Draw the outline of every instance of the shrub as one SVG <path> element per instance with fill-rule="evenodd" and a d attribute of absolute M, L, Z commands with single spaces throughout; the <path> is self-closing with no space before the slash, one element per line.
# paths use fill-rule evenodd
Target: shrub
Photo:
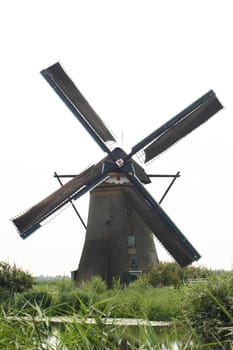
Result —
<path fill-rule="evenodd" d="M 153 287 L 164 287 L 168 286 L 179 287 L 191 279 L 195 279 L 206 278 L 214 274 L 213 272 L 207 268 L 190 266 L 182 268 L 176 263 L 166 262 L 162 262 L 151 266 L 150 270 L 147 274 L 148 281 L 150 282 Z"/>
<path fill-rule="evenodd" d="M 207 282 L 203 282 L 195 283 L 187 287 L 186 296 L 183 304 L 185 316 L 197 333 L 202 336 L 203 339 L 208 340 L 218 339 L 220 341 L 226 341 L 230 337 L 232 341 L 232 334 L 228 331 L 232 329 L 233 317 L 233 272 L 227 276 L 215 275 L 210 278 Z"/>
<path fill-rule="evenodd" d="M 11 266 L 11 265 L 5 262 L 0 262 L 0 286 L 2 290 L 5 290 L 13 292 L 21 293 L 27 290 L 32 288 L 33 280 L 33 278 L 30 273 L 24 271 L 16 266 L 15 264 Z"/>

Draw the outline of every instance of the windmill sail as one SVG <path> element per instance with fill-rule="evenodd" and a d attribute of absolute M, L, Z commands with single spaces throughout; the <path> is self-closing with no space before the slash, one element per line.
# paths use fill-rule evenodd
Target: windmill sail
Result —
<path fill-rule="evenodd" d="M 192 104 L 159 128 L 132 148 L 131 156 L 140 150 L 143 149 L 145 153 L 145 163 L 151 160 L 164 151 L 176 142 L 191 132 L 206 121 L 221 109 L 224 108 L 223 107 L 217 98 L 214 92 L 211 90 Z"/>
<path fill-rule="evenodd" d="M 76 176 L 62 187 L 44 199 L 22 214 L 12 219 L 13 222 L 17 228 L 22 238 L 25 238 L 36 230 L 40 227 L 40 223 L 53 214 L 62 207 L 68 203 L 71 199 L 76 199 L 89 190 L 100 183 L 105 179 L 107 175 L 102 173 L 99 166 L 92 166 L 80 174 Z"/>
<path fill-rule="evenodd" d="M 41 71 L 41 73 L 44 77 L 54 89 L 55 91 L 83 125 L 99 145 L 105 152 L 109 153 L 108 147 L 106 146 L 104 142 L 109 141 L 115 141 L 115 139 L 111 133 L 100 118 L 96 113 L 77 88 L 73 82 L 65 72 L 59 63 L 57 63 L 46 69 Z"/>
<path fill-rule="evenodd" d="M 130 204 L 136 210 L 138 214 L 147 225 L 162 244 L 174 258 L 182 267 L 187 265 L 200 258 L 200 255 L 178 228 L 164 211 L 159 205 L 135 177 L 135 176 L 128 174 L 128 178 L 129 178 L 133 185 L 132 189 L 122 188 L 122 191 L 125 195 Z"/>

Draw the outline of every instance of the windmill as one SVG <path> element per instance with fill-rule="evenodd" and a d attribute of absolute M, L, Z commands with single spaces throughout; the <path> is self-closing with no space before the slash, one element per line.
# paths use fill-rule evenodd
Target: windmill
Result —
<path fill-rule="evenodd" d="M 223 107 L 212 90 L 207 93 L 177 115 L 132 147 L 131 152 L 127 154 L 121 147 L 112 147 L 116 141 L 112 134 L 79 91 L 60 64 L 56 63 L 41 72 L 43 76 L 99 146 L 107 155 L 99 162 L 91 166 L 73 178 L 49 196 L 22 214 L 12 219 L 22 238 L 26 238 L 41 226 L 45 220 L 71 201 L 76 200 L 90 190 L 89 211 L 85 241 L 78 269 L 74 275 L 76 281 L 87 280 L 96 275 L 100 275 L 110 286 L 114 276 L 118 276 L 124 281 L 134 277 L 139 273 L 147 271 L 149 265 L 158 262 L 158 258 L 153 239 L 153 233 L 166 249 L 182 267 L 187 265 L 200 258 L 199 254 L 179 229 L 146 189 L 145 185 L 151 182 L 143 167 L 132 157 L 139 152 L 143 152 L 145 164 L 153 159 L 207 120 Z"/>

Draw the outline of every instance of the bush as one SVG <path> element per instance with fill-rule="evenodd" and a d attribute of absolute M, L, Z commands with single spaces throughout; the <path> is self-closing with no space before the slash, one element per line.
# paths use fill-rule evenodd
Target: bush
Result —
<path fill-rule="evenodd" d="M 182 274 L 180 266 L 176 263 L 162 262 L 161 263 L 153 265 L 147 275 L 149 281 L 153 287 L 160 287 L 173 286 L 177 287 L 181 285 L 182 283 Z"/>
<path fill-rule="evenodd" d="M 33 277 L 29 273 L 24 271 L 16 266 L 15 264 L 11 266 L 11 265 L 5 262 L 0 262 L 0 285 L 2 290 L 3 290 L 20 293 L 32 288 L 33 281 Z"/>
<path fill-rule="evenodd" d="M 202 268 L 190 266 L 182 268 L 176 263 L 166 262 L 161 262 L 161 263 L 153 265 L 150 270 L 147 274 L 148 281 L 150 282 L 153 287 L 164 287 L 168 286 L 179 287 L 191 279 L 195 279 L 206 278 L 213 274 L 211 270 L 202 267 Z"/>
<path fill-rule="evenodd" d="M 187 287 L 185 300 L 183 305 L 185 316 L 197 333 L 197 334 L 201 335 L 204 340 L 209 340 L 218 339 L 219 341 L 232 340 L 232 334 L 230 334 L 230 329 L 232 329 L 233 317 L 233 274 L 232 272 L 227 275 L 221 276 L 216 274 L 210 278 L 207 282 L 203 282 L 195 283 Z"/>
<path fill-rule="evenodd" d="M 11 304 L 14 294 L 7 290 L 0 287 L 0 303 L 6 305 L 4 304 L 9 304 L 9 303 Z"/>

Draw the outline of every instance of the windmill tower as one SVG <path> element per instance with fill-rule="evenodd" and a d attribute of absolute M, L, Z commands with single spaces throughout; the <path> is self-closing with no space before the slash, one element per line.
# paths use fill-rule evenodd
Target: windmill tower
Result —
<path fill-rule="evenodd" d="M 110 286 L 112 282 L 112 278 L 118 276 L 126 283 L 135 278 L 139 274 L 146 271 L 151 264 L 158 263 L 158 259 L 152 234 L 150 230 L 134 209 L 127 199 L 122 190 L 131 191 L 132 186 L 127 177 L 116 172 L 109 174 L 109 178 L 90 192 L 90 199 L 88 221 L 85 242 L 77 273 L 75 277 L 76 281 L 89 279 L 94 275 L 100 275 Z"/>
<path fill-rule="evenodd" d="M 139 273 L 147 271 L 149 265 L 158 261 L 157 255 L 152 236 L 153 233 L 162 244 L 181 266 L 185 266 L 200 258 L 200 255 L 147 190 L 144 185 L 150 182 L 150 178 L 143 169 L 132 157 L 137 153 L 143 150 L 146 164 L 179 140 L 206 121 L 223 107 L 212 90 L 210 91 L 134 146 L 129 154 L 125 153 L 123 149 L 117 147 L 110 150 L 109 141 L 113 142 L 117 141 L 82 95 L 58 62 L 41 72 L 43 76 L 99 146 L 107 155 L 98 163 L 89 167 L 52 194 L 25 212 L 12 220 L 20 234 L 22 238 L 26 238 L 41 226 L 44 221 L 62 207 L 71 201 L 76 200 L 85 193 L 90 191 L 90 199 L 88 220 L 85 241 L 79 267 L 74 276 L 77 281 L 90 279 L 93 275 L 100 275 L 110 287 L 113 277 L 119 277 L 124 281 L 134 277 Z"/>

